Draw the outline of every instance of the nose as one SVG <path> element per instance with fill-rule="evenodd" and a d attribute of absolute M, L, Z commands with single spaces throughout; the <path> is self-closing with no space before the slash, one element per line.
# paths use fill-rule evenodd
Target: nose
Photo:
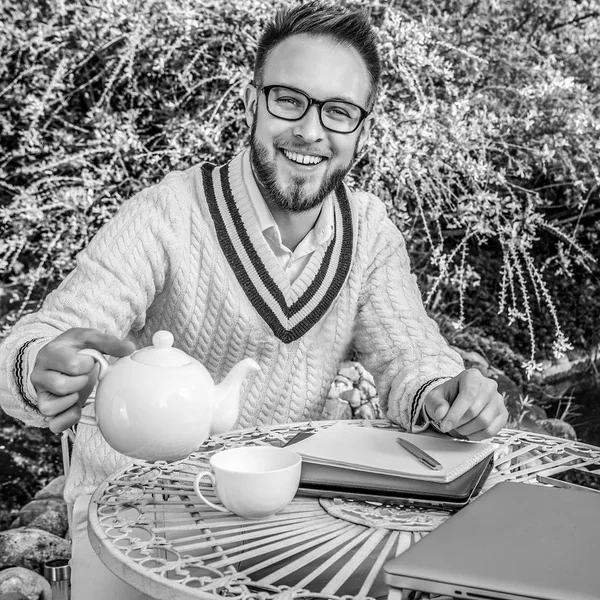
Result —
<path fill-rule="evenodd" d="M 323 139 L 325 135 L 325 131 L 321 123 L 319 113 L 319 107 L 315 105 L 312 105 L 302 119 L 296 122 L 293 131 L 294 135 L 301 138 L 308 143 L 312 143 Z"/>

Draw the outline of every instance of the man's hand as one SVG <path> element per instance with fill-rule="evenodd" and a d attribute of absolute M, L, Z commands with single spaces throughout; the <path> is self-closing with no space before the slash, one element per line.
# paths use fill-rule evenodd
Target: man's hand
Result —
<path fill-rule="evenodd" d="M 440 424 L 442 431 L 447 432 L 454 430 L 472 440 L 479 440 L 491 437 L 497 433 L 506 423 L 508 415 L 502 396 L 497 392 L 497 385 L 495 381 L 484 376 L 477 369 L 468 369 L 430 391 L 425 400 L 424 404 L 427 414 L 435 421 Z"/>
<path fill-rule="evenodd" d="M 81 415 L 81 409 L 91 392 L 96 382 L 94 359 L 89 356 L 78 354 L 79 350 L 86 348 L 96 349 L 102 353 L 117 357 L 127 356 L 135 350 L 134 344 L 92 329 L 75 328 L 67 331 L 45 345 L 38 354 L 34 368 L 31 374 L 31 381 L 37 391 L 38 407 L 42 415 L 49 417 L 48 425 L 53 432 L 58 433 L 78 422 Z"/>

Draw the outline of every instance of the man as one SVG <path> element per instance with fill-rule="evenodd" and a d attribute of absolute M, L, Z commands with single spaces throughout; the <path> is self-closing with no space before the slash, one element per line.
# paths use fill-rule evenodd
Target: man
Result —
<path fill-rule="evenodd" d="M 382 404 L 390 419 L 415 432 L 424 429 L 433 417 L 443 432 L 454 430 L 473 439 L 489 438 L 505 424 L 507 414 L 494 382 L 473 371 L 467 371 L 426 314 L 400 233 L 386 216 L 383 204 L 369 193 L 351 191 L 341 183 L 371 130 L 381 69 L 373 30 L 363 14 L 314 2 L 279 12 L 259 41 L 254 81 L 245 88 L 245 117 L 251 129 L 251 147 L 220 168 L 204 165 L 168 175 L 163 181 L 130 199 L 78 257 L 77 267 L 36 313 L 17 323 L 1 350 L 0 394 L 5 411 L 31 424 L 60 431 L 78 422 L 83 402 L 94 387 L 94 360 L 77 352 L 87 346 L 118 358 L 148 344 L 156 330 L 171 330 L 179 348 L 201 360 L 218 382 L 235 362 L 250 355 L 263 369 L 245 383 L 240 402 L 239 427 L 319 418 L 336 371 L 352 346 L 360 353 L 363 364 L 374 375 Z M 101 480 L 128 460 L 114 452 L 93 427 L 79 426 L 65 498 L 75 504 L 73 599 L 90 583 L 89 568 L 84 581 L 78 575 L 94 555 L 85 551 L 85 511 L 90 495 Z"/>

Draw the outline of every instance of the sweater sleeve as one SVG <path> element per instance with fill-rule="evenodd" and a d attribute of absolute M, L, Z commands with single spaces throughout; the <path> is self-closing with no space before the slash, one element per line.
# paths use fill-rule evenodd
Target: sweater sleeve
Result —
<path fill-rule="evenodd" d="M 449 347 L 434 320 L 427 315 L 415 276 L 410 270 L 410 262 L 402 235 L 384 213 L 383 205 L 378 201 L 367 210 L 368 236 L 373 241 L 370 246 L 360 297 L 354 344 L 364 366 L 373 374 L 380 396 L 380 401 L 389 419 L 410 431 L 423 430 L 429 422 L 422 417 L 423 402 L 428 392 L 436 386 L 461 372 L 464 368 L 461 357 Z"/>
<path fill-rule="evenodd" d="M 6 413 L 34 426 L 46 426 L 46 421 L 37 408 L 37 403 L 29 378 L 34 361 L 30 359 L 43 345 L 68 329 L 76 327 L 92 328 L 124 339 L 130 331 L 142 328 L 145 321 L 147 309 L 165 285 L 168 273 L 177 268 L 179 239 L 180 213 L 177 209 L 177 199 L 167 184 L 160 184 L 142 192 L 123 204 L 115 216 L 99 231 L 86 248 L 76 257 L 76 266 L 55 291 L 48 295 L 39 311 L 27 315 L 14 325 L 0 347 L 0 404 Z"/>

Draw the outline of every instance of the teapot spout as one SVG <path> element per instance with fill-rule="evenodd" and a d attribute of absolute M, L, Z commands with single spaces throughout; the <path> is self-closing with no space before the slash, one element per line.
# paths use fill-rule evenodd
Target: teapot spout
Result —
<path fill-rule="evenodd" d="M 233 367 L 225 378 L 215 389 L 215 397 L 216 399 L 212 417 L 210 435 L 224 433 L 232 429 L 238 417 L 239 411 L 239 399 L 241 386 L 247 376 L 261 370 L 256 361 L 250 358 L 246 358 Z"/>

